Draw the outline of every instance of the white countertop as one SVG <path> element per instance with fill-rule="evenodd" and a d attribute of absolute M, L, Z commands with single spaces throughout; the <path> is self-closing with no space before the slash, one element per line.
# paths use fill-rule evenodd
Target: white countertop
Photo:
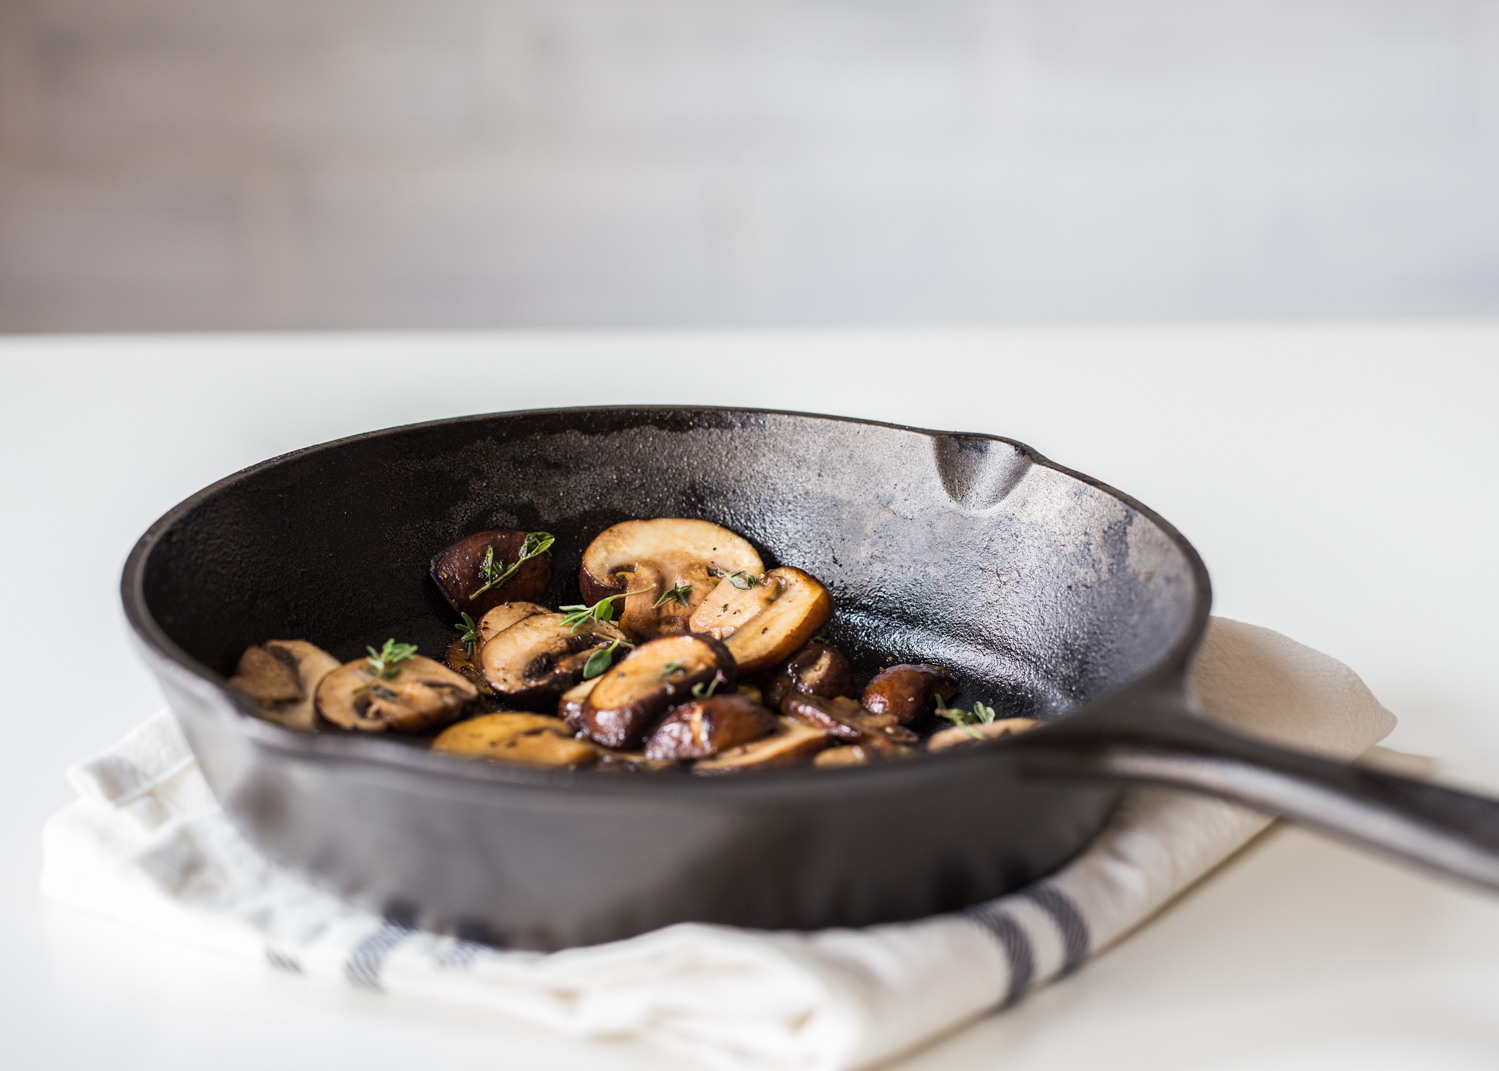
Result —
<path fill-rule="evenodd" d="M 485 1066 L 607 1069 L 687 1066 L 636 1044 L 580 1045 L 504 1021 L 291 977 L 169 945 L 43 903 L 36 892 L 41 821 L 69 798 L 61 767 L 117 738 L 161 701 L 127 639 L 116 592 L 121 563 L 140 531 L 175 502 L 222 475 L 281 452 L 364 430 L 463 413 L 562 405 L 704 403 L 806 410 L 1010 436 L 1127 491 L 1161 512 L 1198 546 L 1214 578 L 1216 612 L 1277 629 L 1348 662 L 1402 721 L 1389 744 L 1440 759 L 1443 776 L 1499 792 L 1499 689 L 1490 676 L 1499 642 L 1495 533 L 1499 528 L 1499 323 L 905 333 L 646 333 L 0 338 L 5 650 L 58 652 L 67 671 L 53 676 L 28 668 L 5 703 L 0 857 L 0 1013 L 8 1066 L 30 1068 L 451 1068 Z M 1275 830 L 1142 931 L 1074 976 L 907 1059 L 901 1071 L 1099 1067 L 1164 1071 L 1491 1069 L 1499 1058 L 1499 902 L 1296 830 Z"/>

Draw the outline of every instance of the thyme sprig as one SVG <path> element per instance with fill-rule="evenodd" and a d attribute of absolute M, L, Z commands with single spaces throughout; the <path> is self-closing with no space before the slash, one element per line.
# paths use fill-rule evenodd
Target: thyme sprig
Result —
<path fill-rule="evenodd" d="M 711 698 L 719 685 L 726 682 L 722 672 L 716 672 L 713 678 L 707 682 L 700 682 L 692 687 L 691 691 L 694 697 L 701 699 Z"/>
<path fill-rule="evenodd" d="M 560 606 L 565 615 L 560 624 L 569 627 L 574 633 L 591 621 L 600 622 L 613 622 L 615 612 L 614 601 L 651 590 L 652 585 L 646 588 L 623 592 L 604 597 L 592 605 L 575 604 Z"/>
<path fill-rule="evenodd" d="M 662 667 L 659 676 L 663 678 L 680 671 L 685 663 L 685 660 L 678 659 L 667 662 Z"/>
<path fill-rule="evenodd" d="M 372 646 L 366 646 L 370 656 L 365 660 L 375 681 L 392 679 L 399 674 L 401 668 L 399 664 L 415 655 L 418 649 L 415 644 L 398 644 L 390 637 L 378 651 Z"/>
<path fill-rule="evenodd" d="M 694 586 L 689 583 L 679 585 L 667 591 L 657 599 L 652 608 L 657 608 L 669 600 L 675 601 L 684 607 L 690 607 L 689 599 Z"/>
<path fill-rule="evenodd" d="M 622 639 L 616 639 L 606 647 L 600 647 L 596 649 L 585 663 L 582 676 L 585 680 L 595 678 L 611 667 L 614 651 L 621 646 L 633 649 L 633 645 Z"/>
<path fill-rule="evenodd" d="M 516 561 L 507 567 L 501 561 L 496 563 L 493 544 L 487 548 L 485 558 L 479 568 L 479 573 L 487 582 L 470 596 L 471 600 L 498 586 L 504 585 L 525 562 L 549 551 L 555 541 L 551 534 L 539 531 L 526 533 Z"/>
<path fill-rule="evenodd" d="M 720 571 L 719 575 L 729 580 L 732 586 L 740 590 L 748 590 L 761 583 L 761 579 L 744 570 Z"/>
<path fill-rule="evenodd" d="M 982 739 L 981 735 L 973 728 L 974 725 L 992 723 L 996 716 L 995 709 L 975 700 L 972 711 L 946 707 L 939 695 L 937 699 L 936 713 L 963 730 L 970 736 L 976 739 Z"/>
<path fill-rule="evenodd" d="M 459 612 L 463 623 L 453 625 L 454 629 L 460 632 L 460 640 L 464 645 L 466 657 L 473 659 L 475 646 L 482 637 L 478 626 L 469 614 L 465 612 Z"/>

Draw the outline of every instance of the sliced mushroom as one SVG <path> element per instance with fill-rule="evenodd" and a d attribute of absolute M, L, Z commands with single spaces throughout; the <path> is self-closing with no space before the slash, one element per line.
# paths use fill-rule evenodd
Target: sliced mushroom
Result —
<path fill-rule="evenodd" d="M 578 575 L 584 603 L 592 604 L 603 598 L 628 591 L 636 592 L 624 601 L 620 626 L 632 639 L 641 640 L 687 632 L 689 618 L 723 574 L 736 573 L 759 576 L 764 569 L 759 555 L 747 541 L 729 530 L 706 521 L 677 518 L 626 521 L 602 531 L 585 550 Z"/>
<path fill-rule="evenodd" d="M 882 757 L 864 745 L 855 744 L 832 747 L 817 754 L 812 765 L 820 768 L 865 765 L 877 758 Z"/>
<path fill-rule="evenodd" d="M 321 680 L 339 667 L 339 661 L 316 645 L 300 640 L 271 640 L 262 645 L 247 648 L 239 660 L 235 674 L 228 683 L 256 701 L 261 716 L 285 727 L 305 732 L 316 731 L 314 697 Z"/>
<path fill-rule="evenodd" d="M 912 742 L 902 742 L 883 736 L 865 737 L 862 742 L 830 748 L 818 754 L 814 766 L 823 767 L 863 765 L 914 754 L 917 749 Z"/>
<path fill-rule="evenodd" d="M 580 681 L 587 661 L 595 649 L 624 638 L 619 630 L 607 622 L 588 621 L 576 630 L 563 623 L 565 615 L 558 613 L 540 613 L 525 616 L 486 641 L 479 652 L 479 661 L 484 677 L 499 699 L 519 707 L 545 707 L 554 704 L 558 697 Z"/>
<path fill-rule="evenodd" d="M 927 741 L 926 748 L 931 751 L 939 751 L 1020 734 L 1045 724 L 1040 720 L 1018 717 L 977 724 L 955 726 L 934 733 Z"/>
<path fill-rule="evenodd" d="M 677 707 L 656 727 L 645 744 L 644 753 L 648 758 L 662 760 L 682 760 L 707 758 L 729 748 L 748 743 L 772 733 L 777 727 L 776 714 L 738 694 L 726 694 L 688 702 Z"/>
<path fill-rule="evenodd" d="M 858 694 L 851 667 L 846 658 L 837 649 L 825 644 L 814 641 L 804 646 L 792 656 L 772 679 L 766 690 L 766 701 L 777 709 L 785 696 L 792 690 L 825 698 L 854 697 Z"/>
<path fill-rule="evenodd" d="M 444 660 L 446 666 L 472 682 L 481 696 L 494 696 L 493 691 L 485 680 L 478 663 L 478 646 L 476 642 L 472 656 L 469 652 L 468 647 L 462 638 L 455 638 L 445 651 Z"/>
<path fill-rule="evenodd" d="M 570 767 L 592 764 L 598 760 L 600 752 L 586 742 L 576 739 L 567 725 L 557 718 L 531 714 L 495 713 L 469 719 L 445 729 L 431 744 L 432 751 L 465 757 L 548 767 Z"/>
<path fill-rule="evenodd" d="M 693 614 L 689 623 L 692 631 L 706 633 L 724 641 L 742 673 L 752 674 L 781 662 L 809 640 L 832 615 L 832 601 L 826 589 L 811 575 L 790 566 L 772 569 L 748 588 L 740 588 L 741 577 L 725 576 Z"/>
<path fill-rule="evenodd" d="M 601 678 L 595 677 L 578 683 L 559 698 L 557 716 L 563 720 L 575 731 L 582 730 L 582 718 L 584 702 Z"/>
<path fill-rule="evenodd" d="M 520 530 L 502 529 L 476 533 L 458 541 L 435 555 L 430 564 L 430 575 L 444 597 L 455 610 L 478 617 L 500 602 L 533 600 L 541 596 L 549 583 L 552 566 L 550 554 L 545 553 L 529 558 L 505 581 L 480 592 L 489 582 L 480 571 L 491 547 L 495 566 L 507 567 L 517 562 L 528 533 Z"/>
<path fill-rule="evenodd" d="M 598 769 L 602 771 L 617 772 L 641 772 L 656 773 L 682 769 L 682 764 L 674 760 L 657 760 L 648 758 L 641 750 L 629 751 L 606 748 L 595 743 L 600 755 Z"/>
<path fill-rule="evenodd" d="M 903 727 L 890 715 L 872 713 L 848 697 L 825 698 L 793 691 L 782 700 L 781 709 L 782 713 L 820 730 L 839 740 L 862 744 L 888 754 L 893 749 L 908 749 L 917 745 L 918 739 L 914 733 Z"/>
<path fill-rule="evenodd" d="M 788 766 L 801 764 L 831 744 L 833 740 L 827 734 L 793 719 L 780 716 L 775 732 L 757 741 L 729 749 L 716 756 L 696 762 L 692 768 L 694 773 L 709 774 L 735 772 L 747 769 Z"/>
<path fill-rule="evenodd" d="M 732 657 L 721 643 L 707 636 L 682 635 L 659 638 L 642 644 L 603 675 L 585 701 L 582 716 L 582 729 L 595 741 L 607 747 L 625 749 L 636 748 L 670 706 L 692 698 L 707 698 L 707 694 L 718 690 L 732 692 L 736 670 Z"/>
<path fill-rule="evenodd" d="M 532 602 L 516 601 L 498 604 L 490 609 L 478 620 L 479 646 L 511 626 L 528 617 L 552 612 L 546 607 Z"/>
<path fill-rule="evenodd" d="M 957 683 L 940 667 L 926 664 L 899 664 L 881 671 L 865 686 L 860 703 L 874 714 L 890 714 L 902 725 L 909 725 L 931 713 L 935 708 L 937 698 L 950 699 L 957 691 Z"/>
<path fill-rule="evenodd" d="M 476 688 L 467 679 L 433 660 L 416 654 L 395 665 L 392 673 L 377 680 L 367 660 L 350 661 L 327 675 L 316 689 L 317 713 L 339 727 L 369 731 L 421 732 L 451 722 L 479 697 Z"/>

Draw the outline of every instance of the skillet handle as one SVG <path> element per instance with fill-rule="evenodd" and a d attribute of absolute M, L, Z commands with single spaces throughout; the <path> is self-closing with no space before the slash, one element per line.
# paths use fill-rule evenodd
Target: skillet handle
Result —
<path fill-rule="evenodd" d="M 1499 800 L 1377 770 L 1279 747 L 1228 730 L 1190 712 L 1183 697 L 1160 700 L 1149 714 L 1106 719 L 1091 725 L 1058 723 L 1053 730 L 1017 738 L 1010 746 L 1027 753 L 1027 766 L 1047 774 L 1139 782 L 1190 790 L 1238 803 L 1493 891 L 1499 891 Z"/>

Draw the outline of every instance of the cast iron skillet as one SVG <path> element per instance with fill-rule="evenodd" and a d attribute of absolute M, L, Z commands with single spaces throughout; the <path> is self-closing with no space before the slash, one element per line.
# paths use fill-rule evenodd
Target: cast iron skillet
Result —
<path fill-rule="evenodd" d="M 1499 803 L 1250 741 L 1195 716 L 1184 678 L 1209 616 L 1209 578 L 1196 552 L 1170 525 L 1139 503 L 1009 440 L 783 412 L 698 408 L 621 408 L 517 412 L 390 429 L 292 453 L 233 475 L 178 505 L 148 530 L 129 556 L 121 582 L 126 615 L 226 812 L 266 854 L 335 892 L 398 920 L 510 946 L 552 948 L 606 941 L 686 919 L 768 928 L 859 926 L 956 909 L 1025 884 L 1061 865 L 1096 833 L 1128 780 L 1181 786 L 1241 802 L 1493 888 L 1499 888 Z M 829 585 L 837 607 L 833 639 L 867 669 L 890 660 L 939 662 L 967 683 L 961 698 L 1052 723 L 1016 740 L 862 768 L 766 771 L 722 778 L 525 769 L 437 756 L 394 739 L 333 733 L 303 736 L 257 719 L 224 681 L 244 646 L 273 638 L 308 638 L 347 660 L 393 635 L 437 656 L 451 636 L 452 615 L 425 576 L 433 552 L 475 529 L 544 529 L 557 535 L 550 604 L 576 602 L 580 552 L 596 532 L 624 518 L 700 516 L 744 534 L 771 564 L 799 565 Z"/>

